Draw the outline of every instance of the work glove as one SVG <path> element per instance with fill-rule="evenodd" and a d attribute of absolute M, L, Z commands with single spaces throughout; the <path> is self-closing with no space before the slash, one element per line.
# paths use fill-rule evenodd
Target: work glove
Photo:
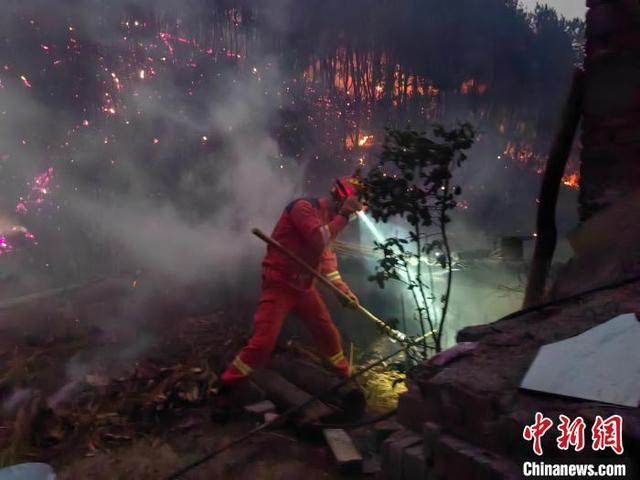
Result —
<path fill-rule="evenodd" d="M 339 300 L 343 306 L 356 310 L 359 306 L 359 301 L 357 297 L 350 288 L 344 281 L 340 281 L 333 284 L 342 292 L 350 298 L 347 300 L 341 295 L 337 295 Z"/>
<path fill-rule="evenodd" d="M 356 195 L 351 195 L 345 199 L 342 205 L 341 205 L 339 213 L 343 216 L 347 218 L 359 211 L 363 209 L 363 206 L 359 199 Z"/>

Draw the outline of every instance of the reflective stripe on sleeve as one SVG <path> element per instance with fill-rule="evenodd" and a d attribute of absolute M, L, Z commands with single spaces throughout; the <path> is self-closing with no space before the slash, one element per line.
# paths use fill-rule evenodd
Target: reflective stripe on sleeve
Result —
<path fill-rule="evenodd" d="M 333 282 L 335 282 L 341 280 L 341 276 L 339 272 L 340 271 L 333 271 L 326 274 L 327 279 L 328 279 Z"/>
<path fill-rule="evenodd" d="M 239 356 L 236 356 L 232 363 L 233 366 L 241 373 L 246 376 L 250 375 L 253 370 L 253 369 L 244 362 L 241 360 Z"/>

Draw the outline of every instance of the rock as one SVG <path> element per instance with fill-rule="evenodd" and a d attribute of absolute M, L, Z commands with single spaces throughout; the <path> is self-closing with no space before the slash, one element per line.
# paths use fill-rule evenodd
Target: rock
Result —
<path fill-rule="evenodd" d="M 418 444 L 404 450 L 402 462 L 402 480 L 426 480 L 427 467 L 424 455 L 423 446 Z"/>
<path fill-rule="evenodd" d="M 459 358 L 470 354 L 478 346 L 477 342 L 459 342 L 458 344 L 436 355 L 429 360 L 429 362 L 436 366 L 442 367 L 453 362 Z"/>
<path fill-rule="evenodd" d="M 432 472 L 439 478 L 452 480 L 467 478 L 477 480 L 514 480 L 520 478 L 520 467 L 514 463 L 511 463 L 506 459 L 484 449 L 474 446 L 451 435 L 441 435 L 435 447 Z"/>
<path fill-rule="evenodd" d="M 423 429 L 423 453 L 425 460 L 427 464 L 431 464 L 433 458 L 435 447 L 439 437 L 442 433 L 442 428 L 439 424 L 432 422 L 425 422 Z"/>
<path fill-rule="evenodd" d="M 362 473 L 366 475 L 373 475 L 379 473 L 381 470 L 381 465 L 379 459 L 375 457 L 371 457 L 365 459 L 362 464 Z"/>
<path fill-rule="evenodd" d="M 494 332 L 494 331 L 491 325 L 478 325 L 461 329 L 457 334 L 456 339 L 457 342 L 473 342 L 479 340 L 488 335 Z"/>
<path fill-rule="evenodd" d="M 428 407 L 428 402 L 431 397 L 423 397 L 419 391 L 410 391 L 400 396 L 398 403 L 398 408 L 397 421 L 405 427 L 415 431 L 421 431 L 423 423 L 433 418 L 435 414 L 434 409 Z"/>
<path fill-rule="evenodd" d="M 384 441 L 391 435 L 396 432 L 402 429 L 402 426 L 394 419 L 390 419 L 379 422 L 374 425 L 375 441 L 376 449 L 379 449 Z"/>
<path fill-rule="evenodd" d="M 414 432 L 407 430 L 400 430 L 392 435 L 383 442 L 381 453 L 381 463 L 383 471 L 387 480 L 402 480 L 402 471 L 404 451 L 408 448 L 415 446 L 422 446 L 422 437 Z"/>
<path fill-rule="evenodd" d="M 38 480 L 55 480 L 56 476 L 53 468 L 46 464 L 42 463 L 24 463 L 0 469 L 0 480 L 17 480 L 21 479 Z"/>
<path fill-rule="evenodd" d="M 345 470 L 347 469 L 352 471 L 361 470 L 363 458 L 356 447 L 351 438 L 343 429 L 324 429 L 323 434 L 339 468 Z"/>
<path fill-rule="evenodd" d="M 265 414 L 275 412 L 276 408 L 275 404 L 269 400 L 265 400 L 249 405 L 243 407 L 244 411 L 248 413 L 256 416 L 263 417 Z"/>
<path fill-rule="evenodd" d="M 264 414 L 264 422 L 266 423 L 270 423 L 275 422 L 279 417 L 280 419 L 280 415 L 274 412 L 268 412 Z"/>

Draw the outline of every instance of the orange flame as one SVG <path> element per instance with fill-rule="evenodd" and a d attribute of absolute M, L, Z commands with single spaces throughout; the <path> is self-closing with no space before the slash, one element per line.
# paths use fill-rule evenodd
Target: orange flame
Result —
<path fill-rule="evenodd" d="M 374 143 L 374 135 L 361 132 L 357 135 L 354 134 L 347 136 L 345 140 L 345 145 L 347 149 L 353 149 L 354 147 L 361 148 L 370 148 Z"/>
<path fill-rule="evenodd" d="M 565 174 L 562 179 L 562 183 L 566 186 L 573 189 L 578 189 L 580 185 L 580 178 L 578 173 L 576 172 L 572 172 L 574 173 Z"/>

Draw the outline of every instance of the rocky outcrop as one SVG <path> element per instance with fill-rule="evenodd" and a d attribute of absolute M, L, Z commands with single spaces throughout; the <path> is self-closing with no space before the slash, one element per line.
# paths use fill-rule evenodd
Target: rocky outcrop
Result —
<path fill-rule="evenodd" d="M 625 287 L 594 294 L 572 303 L 548 308 L 482 326 L 465 329 L 459 333 L 458 340 L 465 343 L 462 355 L 449 355 L 449 361 L 442 364 L 436 357 L 419 368 L 413 376 L 409 392 L 400 398 L 398 420 L 408 429 L 421 436 L 424 450 L 425 469 L 433 476 L 426 477 L 440 480 L 470 478 L 505 479 L 520 478 L 523 462 L 535 459 L 530 442 L 523 439 L 524 427 L 533 423 L 536 412 L 542 412 L 557 423 L 560 414 L 573 418 L 582 416 L 590 429 L 597 414 L 604 417 L 619 413 L 624 419 L 623 437 L 625 452 L 622 458 L 631 464 L 640 460 L 640 410 L 526 392 L 519 389 L 520 383 L 541 346 L 577 335 L 622 313 L 635 311 L 640 301 L 640 284 L 632 284 Z M 552 431 L 543 438 L 544 462 L 560 458 L 566 461 L 593 461 L 596 452 L 581 453 L 558 450 L 556 445 L 557 431 Z M 425 478 L 406 474 L 403 479 Z M 601 456 L 611 458 L 610 451 Z"/>

